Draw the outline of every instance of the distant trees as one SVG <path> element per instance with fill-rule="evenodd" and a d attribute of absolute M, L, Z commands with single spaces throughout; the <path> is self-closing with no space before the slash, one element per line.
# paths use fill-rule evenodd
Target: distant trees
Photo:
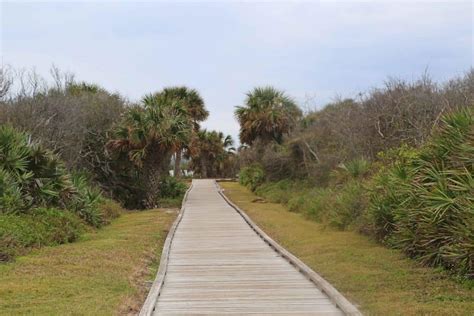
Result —
<path fill-rule="evenodd" d="M 235 150 L 233 147 L 233 141 L 230 135 L 226 136 L 221 132 L 213 131 L 209 131 L 205 130 L 199 130 L 193 139 L 188 156 L 191 160 L 191 168 L 204 178 L 229 175 L 233 176 L 232 172 L 236 172 L 233 163 Z"/>
<path fill-rule="evenodd" d="M 262 111 L 257 100 L 263 100 L 255 96 L 264 93 L 256 89 L 246 99 L 247 106 L 239 107 L 236 112 L 241 128 L 242 141 L 253 146 L 242 151 L 241 162 L 245 164 L 257 160 L 264 168 L 268 177 L 275 180 L 288 177 L 311 178 L 323 183 L 328 181 L 332 170 L 341 163 L 360 158 L 375 160 L 379 153 L 404 144 L 416 147 L 421 146 L 431 134 L 433 127 L 439 124 L 442 116 L 453 111 L 468 107 L 474 107 L 474 70 L 471 69 L 463 76 L 442 84 L 435 83 L 426 75 L 412 82 L 394 79 L 388 80 L 381 88 L 373 89 L 353 99 L 344 99 L 333 101 L 320 110 L 310 112 L 293 120 L 293 125 L 282 141 L 269 141 L 271 134 L 264 137 L 267 141 L 263 142 L 255 135 L 261 135 L 257 130 L 271 130 L 275 125 L 270 122 L 279 122 L 261 118 L 280 117 L 275 115 L 259 115 Z M 256 148 L 260 143 L 264 143 L 264 149 Z"/>
<path fill-rule="evenodd" d="M 209 113 L 205 107 L 204 101 L 197 91 L 184 86 L 178 86 L 176 87 L 170 87 L 164 88 L 160 95 L 170 101 L 180 101 L 186 110 L 186 114 L 191 120 L 193 124 L 192 131 L 194 135 L 200 128 L 200 122 L 204 121 L 208 117 Z M 188 149 L 187 143 L 183 143 L 177 147 L 175 152 L 174 177 L 180 177 L 181 171 L 180 167 L 182 154 L 183 149 Z"/>
<path fill-rule="evenodd" d="M 130 104 L 118 94 L 109 92 L 97 85 L 84 82 L 77 82 L 72 75 L 60 71 L 55 68 L 51 68 L 53 82 L 48 82 L 33 71 L 1 71 L 10 88 L 0 101 L 0 124 L 8 124 L 31 135 L 33 139 L 40 141 L 43 146 L 59 154 L 68 169 L 84 171 L 107 192 L 111 192 L 111 187 L 116 185 L 112 182 L 110 162 L 104 149 L 108 139 L 107 133 L 116 122 L 120 120 L 121 115 Z"/>
<path fill-rule="evenodd" d="M 168 174 L 172 155 L 175 154 L 175 175 L 179 177 L 180 173 L 179 167 L 182 154 L 200 150 L 191 147 L 199 145 L 196 141 L 201 122 L 209 116 L 203 99 L 197 91 L 184 86 L 168 87 L 144 98 L 140 104 L 130 103 L 118 94 L 109 92 L 96 84 L 76 81 L 73 75 L 61 72 L 58 68 L 51 68 L 52 80 L 48 81 L 32 71 L 19 71 L 8 68 L 0 68 L 0 125 L 8 124 L 29 134 L 47 148 L 58 154 L 68 170 L 83 174 L 100 186 L 107 196 L 115 198 L 129 208 L 151 207 L 157 205 L 157 199 L 161 198 L 160 188 L 170 183 L 170 179 L 164 179 Z M 219 171 L 224 169 L 223 165 L 231 160 L 222 158 L 225 151 L 219 150 L 215 158 L 221 165 Z M 211 174 L 216 174 L 217 161 L 208 166 Z M 230 171 L 229 165 L 225 169 Z"/>
<path fill-rule="evenodd" d="M 425 75 L 413 82 L 391 79 L 383 87 L 374 89 L 353 99 L 335 100 L 320 110 L 311 112 L 295 120 L 292 127 L 281 140 L 267 136 L 259 140 L 257 129 L 270 130 L 275 125 L 263 123 L 268 116 L 255 114 L 260 111 L 250 111 L 251 106 L 238 108 L 237 113 L 241 127 L 242 140 L 249 144 L 239 151 L 239 181 L 272 202 L 285 203 L 290 211 L 302 213 L 307 217 L 339 229 L 353 229 L 372 236 L 388 246 L 402 249 L 408 256 L 416 258 L 428 265 L 440 266 L 467 279 L 473 276 L 473 201 L 474 121 L 474 70 L 472 69 L 463 76 L 442 84 L 435 83 Z"/>
<path fill-rule="evenodd" d="M 122 121 L 116 128 L 107 146 L 111 149 L 126 153 L 130 161 L 134 163 L 139 168 L 145 191 L 145 206 L 155 208 L 160 191 L 160 181 L 162 176 L 167 174 L 172 153 L 181 147 L 190 140 L 193 124 L 188 114 L 186 106 L 182 100 L 168 97 L 163 94 L 158 93 L 144 97 L 142 106 L 135 106 L 126 112 Z"/>
<path fill-rule="evenodd" d="M 1 67 L 0 70 L 0 100 L 7 95 L 12 83 L 11 79 L 8 73 L 8 69 L 3 67 Z"/>
<path fill-rule="evenodd" d="M 283 92 L 271 87 L 259 87 L 248 93 L 244 106 L 237 106 L 235 113 L 237 119 L 240 125 L 240 132 L 239 136 L 242 143 L 251 145 L 258 139 L 265 143 L 272 141 L 276 141 L 277 143 L 281 143 L 283 139 L 283 135 L 288 133 L 295 122 L 302 113 L 294 101 Z"/>
<path fill-rule="evenodd" d="M 19 72 L 0 68 L 0 261 L 7 261 L 20 254 L 24 254 L 28 249 L 48 245 L 54 245 L 74 241 L 85 231 L 84 223 L 96 228 L 108 223 L 120 214 L 121 208 L 115 203 L 105 198 L 103 191 L 96 187 L 99 182 L 102 188 L 106 188 L 109 180 L 100 174 L 110 166 L 104 150 L 108 130 L 119 116 L 127 104 L 119 95 L 110 93 L 96 85 L 74 82 L 73 77 L 53 69 L 53 83 L 49 83 L 34 72 Z"/>

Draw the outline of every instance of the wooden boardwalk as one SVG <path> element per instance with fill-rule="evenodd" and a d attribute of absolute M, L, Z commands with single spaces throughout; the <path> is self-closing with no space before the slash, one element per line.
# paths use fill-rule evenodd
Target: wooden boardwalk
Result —
<path fill-rule="evenodd" d="M 167 260 L 166 271 L 160 286 L 158 299 L 155 298 L 150 314 L 157 315 L 193 315 L 253 314 L 322 315 L 344 315 L 343 311 L 337 307 L 334 302 L 311 281 L 265 242 L 252 228 L 236 210 L 229 205 L 219 193 L 217 186 L 213 180 L 195 180 L 184 205 L 184 212 L 172 237 Z"/>

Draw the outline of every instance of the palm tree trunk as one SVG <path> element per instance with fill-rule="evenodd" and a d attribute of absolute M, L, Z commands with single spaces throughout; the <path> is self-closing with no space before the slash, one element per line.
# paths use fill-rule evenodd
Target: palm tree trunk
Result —
<path fill-rule="evenodd" d="M 160 193 L 160 188 L 161 168 L 158 164 L 151 162 L 144 164 L 144 181 L 146 191 L 145 198 L 145 208 L 154 208 L 157 206 L 158 200 Z"/>
<path fill-rule="evenodd" d="M 176 151 L 175 161 L 174 170 L 174 175 L 177 179 L 178 178 L 181 176 L 181 170 L 180 166 L 182 154 L 182 152 L 180 148 Z"/>
<path fill-rule="evenodd" d="M 144 160 L 142 172 L 146 192 L 145 195 L 144 207 L 149 208 L 155 208 L 157 207 L 160 195 L 160 185 L 161 177 L 168 174 L 169 166 L 170 165 L 171 153 L 160 153 L 157 149 L 156 152 L 148 152 L 148 158 Z"/>
<path fill-rule="evenodd" d="M 206 163 L 205 159 L 201 159 L 201 178 L 206 178 L 208 177 L 207 170 L 207 161 Z"/>

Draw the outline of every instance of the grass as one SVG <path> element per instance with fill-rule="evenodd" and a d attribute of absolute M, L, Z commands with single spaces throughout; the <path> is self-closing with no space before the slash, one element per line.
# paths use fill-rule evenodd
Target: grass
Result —
<path fill-rule="evenodd" d="M 132 313 L 138 311 L 146 295 L 145 281 L 153 279 L 167 232 L 176 216 L 176 212 L 157 210 L 130 212 L 124 214 L 109 225 L 98 231 L 85 234 L 78 242 L 52 247 L 47 247 L 35 250 L 26 256 L 18 257 L 15 262 L 0 265 L 0 315 L 20 315 L 24 314 L 45 315 L 107 315 Z"/>
<path fill-rule="evenodd" d="M 300 214 L 289 212 L 282 204 L 272 203 L 252 203 L 257 197 L 246 188 L 236 183 L 225 182 L 220 184 L 225 190 L 225 194 L 248 214 L 264 231 L 313 269 L 324 277 L 350 300 L 358 305 L 363 313 L 370 315 L 471 315 L 474 308 L 474 292 L 472 282 L 458 283 L 441 270 L 421 266 L 416 262 L 405 257 L 398 251 L 384 247 L 364 236 L 352 231 L 337 231 L 305 218 Z"/>

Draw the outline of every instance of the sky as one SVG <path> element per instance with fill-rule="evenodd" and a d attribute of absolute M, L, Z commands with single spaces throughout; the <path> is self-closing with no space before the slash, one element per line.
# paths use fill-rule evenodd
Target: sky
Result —
<path fill-rule="evenodd" d="M 435 80 L 443 81 L 463 73 L 473 66 L 473 3 L 469 1 L 266 1 L 259 2 L 241 1 L 145 1 L 141 2 L 121 1 L 50 1 L 0 1 L 1 51 L 2 64 L 17 68 L 35 68 L 38 73 L 47 76 L 52 65 L 75 74 L 77 79 L 96 83 L 111 91 L 118 92 L 134 102 L 147 93 L 157 91 L 167 86 L 184 85 L 197 89 L 202 95 L 211 114 L 204 126 L 237 137 L 239 128 L 233 114 L 235 106 L 243 104 L 246 92 L 258 86 L 271 85 L 285 91 L 304 107 L 319 108 L 337 97 L 350 97 L 374 87 L 380 86 L 390 77 L 414 80 L 427 70 Z"/>

